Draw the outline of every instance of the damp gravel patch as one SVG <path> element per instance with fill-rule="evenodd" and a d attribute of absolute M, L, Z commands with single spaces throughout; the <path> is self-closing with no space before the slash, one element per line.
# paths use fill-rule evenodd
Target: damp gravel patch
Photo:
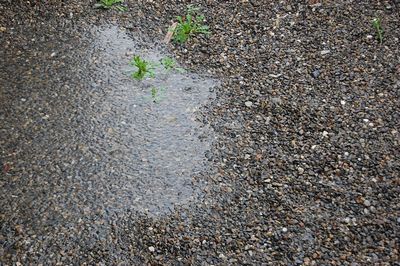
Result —
<path fill-rule="evenodd" d="M 199 177 L 202 170 L 207 169 L 205 153 L 209 150 L 212 134 L 210 129 L 204 127 L 200 121 L 196 121 L 196 112 L 212 95 L 211 90 L 216 85 L 214 81 L 188 72 L 182 73 L 172 70 L 164 70 L 159 61 L 168 56 L 155 47 L 133 39 L 115 26 L 95 30 L 90 46 L 87 70 L 89 75 L 80 76 L 80 82 L 87 80 L 88 87 L 80 93 L 85 95 L 82 105 L 89 106 L 88 114 L 83 114 L 88 121 L 77 126 L 75 131 L 86 132 L 82 144 L 78 144 L 78 150 L 94 151 L 93 158 L 100 157 L 102 171 L 95 174 L 96 178 L 116 186 L 115 191 L 111 190 L 107 200 L 118 204 L 120 209 L 130 208 L 157 213 L 172 210 L 174 203 L 183 203 L 195 197 L 200 191 L 193 186 L 193 177 Z M 138 55 L 153 64 L 157 65 L 154 78 L 147 78 L 142 81 L 133 80 L 130 76 L 136 69 L 128 64 L 134 55 Z M 96 190 L 103 186 L 100 182 Z M 90 125 L 89 130 L 84 125 Z"/>
<path fill-rule="evenodd" d="M 15 185 L 17 190 L 25 185 L 24 198 L 8 196 L 11 205 L 0 217 L 0 261 L 5 264 L 20 264 L 180 265 L 398 265 L 400 236 L 399 144 L 400 98 L 399 1 L 317 1 L 250 1 L 198 1 L 212 34 L 208 37 L 195 35 L 187 44 L 170 43 L 166 47 L 171 55 L 185 68 L 209 73 L 221 82 L 215 89 L 216 98 L 201 108 L 201 121 L 212 126 L 214 139 L 207 157 L 211 162 L 211 172 L 205 167 L 202 177 L 201 198 L 188 205 L 176 205 L 170 214 L 149 216 L 142 211 L 125 210 L 104 212 L 100 205 L 83 210 L 89 214 L 77 216 L 72 204 L 60 210 L 57 181 L 36 189 L 33 175 L 22 183 L 14 165 L 2 165 L 8 174 L 2 186 Z M 30 67 L 25 52 L 29 52 L 31 60 L 43 60 L 42 68 L 50 74 L 68 81 L 73 72 L 67 65 L 46 59 L 59 47 L 65 47 L 63 63 L 86 57 L 88 62 L 97 56 L 84 53 L 78 58 L 72 50 L 85 51 L 97 43 L 81 35 L 92 36 L 93 24 L 99 26 L 110 23 L 124 28 L 129 36 L 147 36 L 143 43 L 162 41 L 175 17 L 184 14 L 187 1 L 126 1 L 128 12 L 92 10 L 92 3 L 73 0 L 67 2 L 49 1 L 1 1 L 0 6 L 0 28 L 2 51 L 8 63 L 0 73 L 1 80 L 12 80 L 18 89 L 6 90 L 0 96 L 7 112 L 7 129 L 1 140 L 17 139 L 18 129 L 24 122 L 18 108 L 12 111 L 10 98 L 24 95 L 24 79 L 39 70 Z M 87 89 L 89 96 L 80 102 L 58 101 L 50 104 L 91 111 L 98 120 L 108 104 L 92 106 L 88 100 L 97 94 Z M 383 42 L 379 43 L 371 23 L 374 18 L 380 18 L 384 32 Z M 100 77 L 109 75 L 96 66 L 99 73 L 89 84 L 103 89 Z M 47 51 L 35 54 L 31 39 L 40 40 Z M 83 116 L 79 119 L 94 129 L 102 128 L 106 137 L 108 127 L 102 127 Z M 47 204 L 37 210 L 30 200 L 35 197 Z M 143 94 L 131 94 L 148 100 L 147 90 L 151 83 L 145 83 Z M 35 157 L 34 149 L 25 151 L 26 158 Z M 31 94 L 49 99 L 36 88 Z M 21 172 L 32 173 L 27 163 Z M 29 110 L 41 118 L 41 110 Z M 83 197 L 75 202 L 88 205 Z M 124 64 L 124 72 L 133 69 Z M 56 193 L 48 193 L 50 184 Z M 98 172 L 89 164 L 87 170 Z M 137 83 L 123 75 L 127 82 Z M 143 58 L 152 59 L 144 51 Z M 12 143 L 3 150 L 12 150 Z M 72 92 L 67 97 L 77 99 Z"/>
<path fill-rule="evenodd" d="M 129 76 L 136 68 L 128 65 L 134 54 L 156 63 L 169 55 L 153 44 L 145 44 L 142 39 L 129 36 L 115 25 L 88 26 L 82 33 L 69 38 L 66 34 L 52 37 L 52 42 L 32 38 L 26 50 L 5 56 L 0 65 L 2 70 L 1 83 L 1 163 L 10 168 L 3 171 L 1 178 L 2 191 L 0 199 L 3 235 L 7 237 L 16 228 L 21 231 L 31 230 L 30 234 L 45 232 L 48 227 L 76 226 L 82 219 L 105 220 L 118 213 L 135 212 L 151 215 L 164 215 L 172 212 L 176 204 L 184 205 L 201 197 L 201 189 L 204 185 L 200 179 L 201 173 L 211 167 L 205 156 L 213 139 L 213 131 L 202 124 L 199 108 L 213 97 L 214 80 L 189 72 L 166 71 L 159 65 L 154 77 L 138 82 Z M 153 88 L 158 89 L 157 102 L 151 94 Z M 5 240 L 5 250 L 12 243 Z"/>

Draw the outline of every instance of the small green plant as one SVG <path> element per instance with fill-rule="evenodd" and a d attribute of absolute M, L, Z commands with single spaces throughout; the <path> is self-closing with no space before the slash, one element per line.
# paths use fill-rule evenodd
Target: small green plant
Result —
<path fill-rule="evenodd" d="M 372 20 L 372 24 L 376 31 L 377 37 L 379 41 L 379 43 L 382 43 L 383 41 L 383 31 L 381 26 L 381 22 L 379 18 L 376 18 Z"/>
<path fill-rule="evenodd" d="M 187 8 L 187 12 L 186 16 L 182 17 L 183 16 L 177 16 L 178 24 L 175 29 L 173 35 L 173 40 L 176 42 L 183 43 L 187 41 L 192 35 L 198 34 L 202 34 L 209 35 L 210 33 L 208 26 L 202 24 L 204 20 L 204 15 L 200 14 L 196 15 L 200 8 L 189 5 Z"/>
<path fill-rule="evenodd" d="M 126 11 L 127 9 L 126 7 L 121 4 L 125 1 L 123 0 L 100 0 L 99 2 L 95 4 L 95 8 L 109 9 L 114 8 L 120 11 Z"/>
<path fill-rule="evenodd" d="M 130 65 L 135 66 L 137 69 L 137 71 L 132 73 L 131 76 L 133 78 L 137 80 L 141 80 L 145 78 L 146 77 L 153 77 L 155 76 L 154 71 L 154 66 L 149 62 L 145 61 L 145 60 L 140 58 L 140 56 L 134 56 L 130 63 Z"/>
<path fill-rule="evenodd" d="M 176 64 L 176 63 L 173 59 L 169 57 L 164 57 L 166 58 L 161 59 L 161 63 L 164 67 L 166 70 L 170 70 L 174 68 Z"/>
<path fill-rule="evenodd" d="M 178 67 L 176 61 L 169 57 L 164 57 L 166 58 L 161 59 L 161 63 L 167 71 L 174 70 L 175 70 L 181 73 L 185 72 L 185 69 Z"/>
<path fill-rule="evenodd" d="M 154 103 L 158 103 L 160 102 L 165 91 L 165 89 L 163 88 L 157 89 L 159 88 L 153 87 L 151 89 L 151 98 Z"/>

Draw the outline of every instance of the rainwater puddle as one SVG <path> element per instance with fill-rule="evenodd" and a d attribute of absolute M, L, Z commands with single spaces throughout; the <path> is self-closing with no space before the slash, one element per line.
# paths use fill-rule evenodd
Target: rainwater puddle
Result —
<path fill-rule="evenodd" d="M 173 70 L 167 71 L 160 65 L 155 69 L 155 78 L 147 78 L 142 81 L 134 80 L 128 75 L 137 69 L 127 64 L 134 55 L 139 55 L 148 62 L 157 63 L 166 56 L 152 47 L 141 46 L 115 27 L 102 30 L 94 42 L 92 57 L 100 84 L 93 83 L 93 87 L 105 87 L 101 94 L 92 98 L 94 102 L 96 115 L 92 117 L 98 124 L 104 144 L 96 147 L 99 155 L 112 161 L 101 174 L 109 182 L 115 184 L 115 177 L 119 182 L 115 191 L 115 202 L 141 210 L 149 210 L 153 212 L 162 212 L 176 204 L 184 203 L 193 198 L 196 193 L 192 181 L 194 177 L 198 177 L 206 167 L 206 159 L 205 154 L 209 148 L 210 136 L 209 129 L 202 128 L 202 124 L 196 121 L 196 112 L 211 96 L 210 92 L 215 82 L 190 73 L 179 73 Z"/>
<path fill-rule="evenodd" d="M 133 80 L 128 74 L 136 69 L 128 64 L 134 55 L 139 55 L 145 60 L 156 62 L 168 55 L 158 48 L 129 36 L 114 25 L 94 28 L 73 41 L 68 49 L 63 49 L 63 44 L 51 48 L 38 46 L 31 54 L 37 57 L 55 50 L 55 54 L 32 61 L 28 73 L 22 74 L 23 80 L 16 80 L 4 97 L 14 97 L 11 108 L 15 110 L 14 118 L 6 118 L 10 128 L 2 141 L 8 153 L 2 157 L 4 161 L 13 161 L 15 171 L 22 177 L 19 185 L 6 187 L 7 192 L 21 198 L 20 203 L 32 208 L 52 209 L 61 213 L 117 213 L 123 210 L 131 210 L 153 214 L 166 214 L 177 204 L 186 204 L 200 195 L 201 183 L 201 174 L 211 168 L 205 156 L 212 140 L 212 131 L 199 121 L 199 108 L 210 100 L 215 81 L 189 72 L 181 73 L 174 71 L 166 72 L 160 65 L 155 72 L 155 78 L 148 78 L 143 81 Z M 157 89 L 157 102 L 152 95 L 152 88 Z M 16 96 L 11 90 L 19 88 Z"/>

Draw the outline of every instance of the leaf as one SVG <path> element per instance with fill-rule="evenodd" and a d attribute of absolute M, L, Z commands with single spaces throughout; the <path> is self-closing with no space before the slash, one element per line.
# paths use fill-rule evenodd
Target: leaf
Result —
<path fill-rule="evenodd" d="M 114 7 L 119 11 L 123 12 L 127 11 L 127 7 L 123 6 L 119 6 L 121 5 Z"/>
<path fill-rule="evenodd" d="M 196 21 L 198 22 L 202 22 L 205 18 L 205 16 L 203 15 L 199 15 L 196 17 Z"/>
<path fill-rule="evenodd" d="M 189 24 L 193 23 L 192 22 L 192 15 L 188 14 L 187 13 L 186 19 Z"/>
<path fill-rule="evenodd" d="M 175 18 L 179 21 L 177 22 L 183 23 L 183 19 L 182 16 L 178 16 Z"/>

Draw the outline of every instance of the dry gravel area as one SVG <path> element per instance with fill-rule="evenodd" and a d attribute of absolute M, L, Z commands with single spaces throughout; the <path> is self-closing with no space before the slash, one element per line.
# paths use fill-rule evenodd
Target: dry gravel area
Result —
<path fill-rule="evenodd" d="M 352 265 L 400 265 L 400 5 L 400 1 L 327 1 L 319 0 L 297 1 L 163 1 L 127 1 L 128 12 L 93 9 L 93 1 L 21 1 L 1 0 L 0 5 L 0 163 L 0 265 Z M 169 206 L 157 205 L 158 213 L 130 207 L 136 196 L 144 192 L 124 178 L 131 172 L 149 179 L 154 178 L 145 166 L 146 160 L 136 161 L 130 157 L 136 149 L 118 141 L 135 132 L 108 115 L 114 113 L 131 123 L 147 124 L 141 120 L 131 122 L 124 116 L 132 107 L 124 102 L 130 94 L 112 94 L 110 88 L 130 83 L 116 72 L 101 72 L 107 65 L 118 66 L 121 58 L 105 57 L 104 62 L 97 58 L 97 53 L 117 55 L 118 47 L 95 50 L 89 40 L 104 28 L 116 30 L 125 40 L 137 38 L 171 55 L 186 69 L 216 81 L 210 97 L 196 110 L 196 120 L 181 133 L 210 129 L 197 136 L 209 140 L 190 149 L 179 148 L 191 162 L 180 161 L 183 179 L 182 193 L 173 198 L 156 178 L 150 183 L 156 188 L 147 199 L 147 204 L 168 201 Z M 175 16 L 184 14 L 186 6 L 191 3 L 201 7 L 212 33 L 209 37 L 196 36 L 184 44 L 162 44 L 163 39 Z M 371 20 L 379 17 L 384 31 L 383 43 L 378 42 Z M 157 169 L 172 154 L 157 158 L 154 175 L 163 176 Z M 108 113 L 101 113 L 110 105 L 100 104 L 106 96 L 111 105 Z M 107 134 L 114 134 L 112 148 Z M 118 144 L 119 151 L 108 152 Z M 167 144 L 157 151 L 169 150 Z M 142 173 L 134 165 L 144 166 Z"/>

